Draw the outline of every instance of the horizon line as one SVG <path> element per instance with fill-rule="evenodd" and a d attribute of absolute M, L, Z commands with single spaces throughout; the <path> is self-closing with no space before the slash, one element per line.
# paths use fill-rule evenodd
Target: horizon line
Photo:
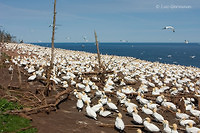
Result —
<path fill-rule="evenodd" d="M 184 41 L 182 42 L 121 42 L 119 41 L 120 42 L 115 41 L 111 42 L 112 41 L 105 42 L 107 41 L 103 42 L 99 41 L 99 43 L 184 43 Z M 86 43 L 84 44 L 89 43 L 96 43 L 94 42 L 53 42 L 56 43 Z M 23 42 L 26 43 L 52 43 L 50 42 Z M 189 44 L 192 43 L 200 43 L 200 42 L 189 42 Z"/>

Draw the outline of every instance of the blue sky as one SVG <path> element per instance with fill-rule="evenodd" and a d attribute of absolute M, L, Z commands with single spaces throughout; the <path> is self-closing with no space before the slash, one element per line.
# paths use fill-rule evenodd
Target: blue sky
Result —
<path fill-rule="evenodd" d="M 84 42 L 83 37 L 84 35 L 89 42 L 94 42 L 94 28 L 96 31 L 98 36 L 98 40 L 102 42 L 118 42 L 121 40 L 127 40 L 130 42 L 182 42 L 186 39 L 192 42 L 200 42 L 200 0 L 57 0 L 57 16 L 56 23 L 59 25 L 56 31 L 55 42 Z M 51 42 L 51 33 L 52 27 L 48 26 L 52 24 L 53 12 L 53 6 L 54 0 L 0 0 L 0 24 L 1 28 L 18 37 L 18 39 L 22 39 L 26 42 L 35 42 L 39 41 L 46 42 Z M 162 30 L 163 26 L 171 25 L 175 27 L 176 32 L 174 33 L 169 30 Z"/>

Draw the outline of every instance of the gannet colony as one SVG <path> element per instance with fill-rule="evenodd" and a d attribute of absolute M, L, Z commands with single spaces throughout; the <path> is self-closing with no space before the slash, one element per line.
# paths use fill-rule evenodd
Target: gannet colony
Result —
<path fill-rule="evenodd" d="M 191 133 L 200 133 L 200 128 L 199 124 L 200 118 L 200 111 L 198 106 L 200 94 L 200 69 L 195 67 L 190 67 L 168 64 L 164 64 L 156 62 L 150 62 L 141 60 L 131 57 L 127 57 L 107 55 L 101 55 L 102 64 L 104 65 L 107 71 L 113 71 L 113 73 L 109 73 L 105 75 L 105 80 L 103 81 L 96 75 L 84 77 L 83 73 L 98 71 L 98 65 L 97 54 L 60 49 L 55 49 L 55 56 L 51 79 L 56 84 L 62 85 L 67 90 L 69 86 L 74 88 L 73 95 L 77 100 L 76 104 L 78 112 L 85 111 L 88 117 L 97 121 L 99 116 L 105 119 L 110 116 L 113 116 L 114 123 L 112 123 L 119 132 L 126 130 L 126 124 L 123 119 L 124 117 L 124 111 L 132 120 L 133 124 L 145 126 L 144 128 L 138 129 L 137 132 L 158 132 L 162 131 L 168 133 L 186 132 Z M 50 66 L 50 61 L 51 49 L 44 47 L 28 44 L 19 44 L 9 43 L 4 45 L 7 51 L 14 51 L 18 53 L 18 55 L 11 58 L 12 63 L 21 67 L 31 75 L 26 81 L 32 82 L 38 78 L 47 78 L 44 72 L 44 67 Z M 161 113 L 163 109 L 169 110 L 175 114 L 174 121 L 172 124 L 167 117 Z M 171 97 L 177 98 L 176 102 Z M 11 65 L 9 69 L 13 69 Z M 98 83 L 102 84 L 100 87 Z M 178 129 L 179 126 L 182 130 Z M 95 101 L 92 99 L 98 99 Z"/>

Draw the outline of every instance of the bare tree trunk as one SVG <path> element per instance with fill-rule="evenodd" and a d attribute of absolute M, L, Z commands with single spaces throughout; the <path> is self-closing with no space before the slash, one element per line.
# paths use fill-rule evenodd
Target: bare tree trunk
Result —
<path fill-rule="evenodd" d="M 98 59 L 99 67 L 99 73 L 100 71 L 102 66 L 101 63 L 101 59 L 99 49 L 99 44 L 98 43 L 96 31 L 94 31 L 96 44 L 97 50 Z"/>
<path fill-rule="evenodd" d="M 50 68 L 48 69 L 47 76 L 47 86 L 45 91 L 45 95 L 48 96 L 49 92 L 50 80 L 51 73 L 53 68 L 54 58 L 54 42 L 55 30 L 56 16 L 56 0 L 54 0 L 54 11 L 53 22 L 52 37 L 52 42 L 51 47 L 52 45 L 51 51 L 51 55 Z"/>
<path fill-rule="evenodd" d="M 50 65 L 51 69 L 53 69 L 54 55 L 54 42 L 55 30 L 56 16 L 56 0 L 54 0 L 54 12 L 53 21 L 53 25 L 52 38 L 52 46 L 51 44 L 52 48 L 51 55 L 51 60 Z"/>
<path fill-rule="evenodd" d="M 17 64 L 18 74 L 19 86 L 20 89 L 22 85 L 21 73 L 18 65 Z"/>
<path fill-rule="evenodd" d="M 4 34 L 2 37 L 2 46 L 4 43 Z"/>

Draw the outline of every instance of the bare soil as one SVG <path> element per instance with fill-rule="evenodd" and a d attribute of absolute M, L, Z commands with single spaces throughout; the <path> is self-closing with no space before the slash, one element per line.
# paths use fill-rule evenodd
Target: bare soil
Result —
<path fill-rule="evenodd" d="M 57 107 L 59 107 L 56 111 L 42 112 L 29 115 L 32 119 L 32 125 L 38 129 L 38 133 L 82 133 L 102 133 L 119 132 L 113 128 L 115 127 L 100 127 L 99 125 L 100 123 L 109 124 L 115 124 L 116 112 L 111 116 L 113 117 L 105 118 L 98 116 L 97 121 L 87 117 L 86 115 L 85 108 L 80 113 L 76 108 L 76 103 L 77 99 L 71 93 L 68 98 Z M 41 82 L 37 80 L 32 82 L 27 81 L 29 74 L 28 74 L 20 68 L 21 80 L 21 87 L 20 85 L 18 68 L 12 64 L 14 67 L 13 75 L 7 70 L 11 64 L 5 64 L 5 60 L 10 58 L 12 56 L 16 56 L 17 54 L 11 51 L 7 51 L 3 51 L 10 57 L 1 57 L 0 64 L 0 97 L 6 98 L 10 100 L 18 100 L 6 96 L 13 92 L 11 90 L 18 92 L 24 93 L 29 92 L 37 95 L 36 93 L 37 89 L 45 86 Z M 184 127 L 179 126 L 177 119 L 175 119 L 175 113 L 172 112 L 166 109 L 160 109 L 158 112 L 164 116 L 168 120 L 170 124 L 177 123 L 179 129 Z M 126 108 L 120 108 L 119 112 L 122 112 L 123 120 L 126 125 L 133 125 L 132 121 L 132 117 L 128 116 L 124 110 Z M 126 133 L 131 133 L 135 132 L 139 128 L 128 127 L 124 129 Z M 114 103 L 118 103 L 114 96 L 110 95 L 110 97 Z M 139 114 L 143 118 L 148 117 L 139 110 Z M 152 122 L 157 124 L 161 130 L 163 128 L 162 124 L 159 124 L 154 121 Z M 135 96 L 132 97 L 132 102 L 137 103 L 135 100 Z M 139 87 L 140 83 L 133 85 L 133 87 Z M 26 101 L 18 101 L 22 104 L 26 103 L 28 100 Z M 93 99 L 94 103 L 98 103 L 96 99 Z M 150 99 L 155 100 L 155 97 L 149 97 Z M 148 132 L 144 129 L 142 128 L 143 132 Z M 182 133 L 184 131 L 178 130 Z M 12 81 L 11 79 L 12 76 Z"/>

